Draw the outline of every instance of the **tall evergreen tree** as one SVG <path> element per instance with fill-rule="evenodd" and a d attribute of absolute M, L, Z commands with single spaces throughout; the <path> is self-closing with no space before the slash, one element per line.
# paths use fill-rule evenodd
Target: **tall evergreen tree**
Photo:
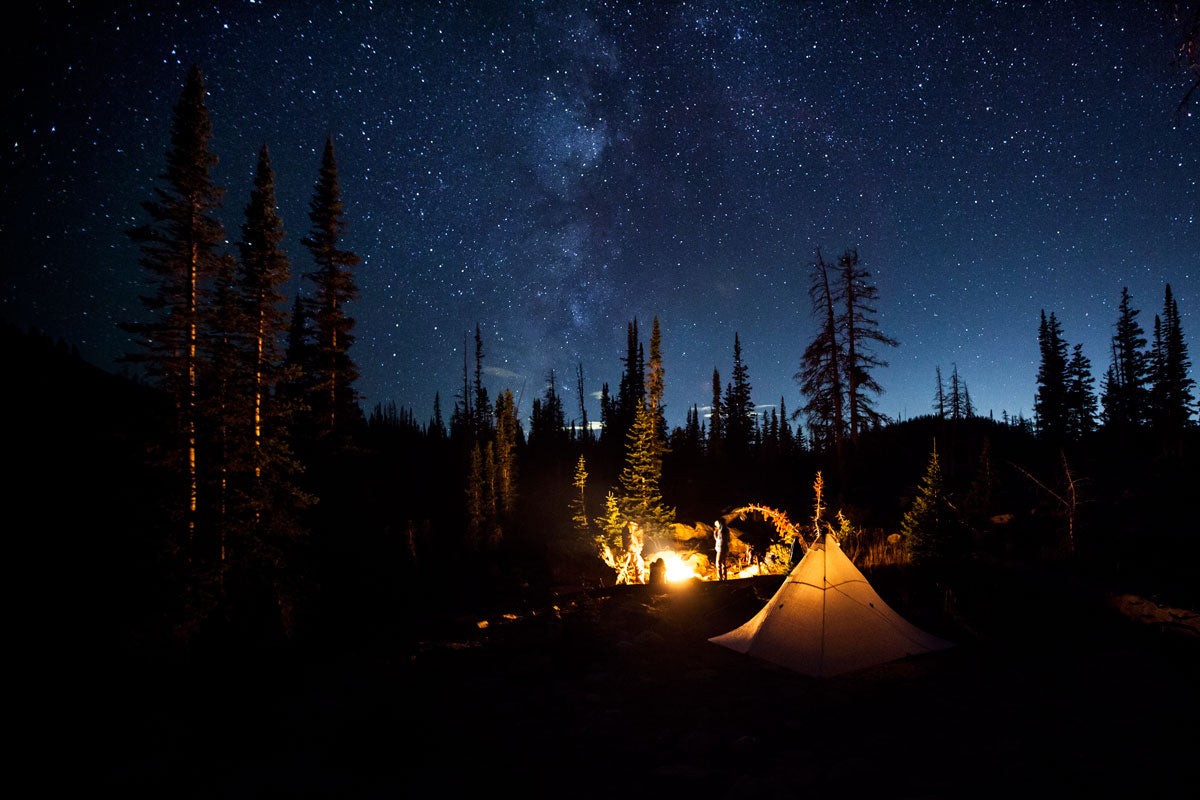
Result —
<path fill-rule="evenodd" d="M 1140 425 L 1146 420 L 1149 408 L 1149 395 L 1147 387 L 1148 371 L 1148 358 L 1144 349 L 1147 343 L 1137 317 L 1140 312 L 1132 308 L 1128 288 L 1122 288 L 1118 319 L 1112 339 L 1112 362 L 1105 377 L 1102 401 L 1104 409 L 1103 414 L 1106 425 L 1122 428 Z"/>
<path fill-rule="evenodd" d="M 531 414 L 529 442 L 531 450 L 535 449 L 545 453 L 560 454 L 566 442 L 565 414 L 561 397 L 557 391 L 555 372 L 552 368 L 548 374 L 546 387 L 542 399 L 534 401 Z"/>
<path fill-rule="evenodd" d="M 904 516 L 901 530 L 910 558 L 914 564 L 940 566 L 952 559 L 961 543 L 957 539 L 961 530 L 949 505 L 935 441 L 926 471 L 911 508 Z"/>
<path fill-rule="evenodd" d="M 590 444 L 594 439 L 589 423 L 587 413 L 583 369 L 582 362 L 577 362 L 577 391 L 578 397 L 582 432 L 581 436 L 582 440 L 585 444 Z"/>
<path fill-rule="evenodd" d="M 661 333 L 658 317 L 654 316 L 649 347 L 650 352 L 645 379 L 645 395 L 656 417 L 657 434 L 660 444 L 665 447 L 667 427 L 665 417 L 665 404 L 664 400 L 665 382 L 665 375 L 662 356 Z"/>
<path fill-rule="evenodd" d="M 602 386 L 600 399 L 601 415 L 601 429 L 600 438 L 602 442 L 606 443 L 610 442 L 614 434 L 613 407 L 612 401 L 610 397 L 609 386 L 606 381 Z"/>
<path fill-rule="evenodd" d="M 743 362 L 739 336 L 735 332 L 733 372 L 725 400 L 724 414 L 725 440 L 725 449 L 728 456 L 741 459 L 749 454 L 753 437 L 753 426 L 755 418 L 755 411 L 751 397 L 751 387 L 747 365 Z"/>
<path fill-rule="evenodd" d="M 520 427 L 512 391 L 507 389 L 498 394 L 495 406 L 496 424 L 495 447 L 496 483 L 499 509 L 506 522 L 510 520 L 515 512 L 518 487 L 517 442 L 520 436 Z"/>
<path fill-rule="evenodd" d="M 1188 376 L 1191 365 L 1183 335 L 1177 303 L 1168 284 L 1165 288 L 1164 307 L 1160 323 L 1156 317 L 1156 333 L 1156 352 L 1153 380 L 1153 392 L 1155 399 L 1155 418 L 1160 430 L 1170 435 L 1176 435 L 1188 425 L 1195 410 L 1195 398 L 1192 392 L 1195 382 Z"/>
<path fill-rule="evenodd" d="M 947 407 L 945 388 L 939 364 L 939 366 L 935 367 L 936 379 L 936 385 L 933 408 L 940 419 L 946 419 Z"/>
<path fill-rule="evenodd" d="M 290 279 L 290 263 L 281 246 L 284 234 L 282 222 L 278 215 L 274 184 L 275 178 L 266 144 L 260 150 L 252 192 L 246 209 L 240 244 L 240 288 L 246 344 L 246 369 L 250 392 L 250 418 L 244 422 L 253 432 L 251 461 L 254 483 L 248 494 L 256 520 L 270 507 L 272 491 L 263 491 L 264 470 L 268 473 L 268 486 L 291 494 L 287 477 L 294 465 L 286 439 L 291 409 L 276 401 L 274 388 L 282 377 L 280 344 L 284 334 L 286 318 L 280 307 L 284 300 L 280 290 Z"/>
<path fill-rule="evenodd" d="M 432 415 L 428 425 L 428 434 L 433 441 L 441 441 L 447 439 L 447 430 L 443 420 L 440 403 L 440 392 L 435 392 Z"/>
<path fill-rule="evenodd" d="M 708 437 L 708 450 L 710 455 L 716 457 L 723 451 L 724 424 L 724 417 L 721 382 L 718 369 L 714 368 L 712 380 L 712 398 Z"/>
<path fill-rule="evenodd" d="M 878 290 L 876 286 L 868 281 L 870 273 L 860 265 L 860 261 L 856 248 L 845 252 L 839 259 L 840 277 L 838 295 L 841 311 L 838 321 L 845 360 L 844 371 L 850 437 L 855 443 L 860 432 L 881 422 L 883 418 L 875 408 L 870 395 L 882 393 L 882 388 L 871 372 L 875 369 L 888 366 L 888 362 L 874 354 L 874 345 L 898 347 L 899 341 L 880 332 L 877 317 Z"/>
<path fill-rule="evenodd" d="M 833 449 L 840 464 L 843 457 L 843 438 L 845 430 L 845 389 L 844 358 L 839 340 L 835 298 L 829 278 L 830 265 L 825 264 L 818 248 L 816 261 L 811 266 L 809 291 L 813 313 L 818 321 L 818 334 L 803 352 L 801 370 L 793 377 L 800 382 L 801 391 L 808 399 L 803 409 L 808 419 L 814 447 Z"/>
<path fill-rule="evenodd" d="M 645 396 L 645 367 L 642 348 L 639 339 L 637 318 L 627 324 L 627 340 L 626 353 L 622 360 L 623 370 L 613 408 L 612 421 L 614 425 L 616 437 L 613 441 L 623 441 L 631 427 L 638 407 Z"/>
<path fill-rule="evenodd" d="M 310 402 L 318 430 L 331 433 L 359 419 L 361 414 L 353 384 L 358 376 L 357 366 L 348 354 L 353 341 L 354 319 L 346 314 L 346 305 L 359 296 L 351 269 L 360 262 L 358 256 L 341 248 L 347 230 L 332 136 L 327 137 L 309 214 L 311 228 L 302 242 L 311 252 L 316 269 L 306 275 L 316 287 L 311 303 L 315 340 L 309 372 L 312 378 Z"/>
<path fill-rule="evenodd" d="M 674 510 L 666 507 L 661 494 L 662 457 L 656 442 L 654 414 L 647 401 L 643 400 L 638 406 L 633 426 L 628 434 L 624 467 L 619 478 L 620 490 L 619 501 L 620 509 L 626 520 L 635 521 L 650 533 L 662 533 L 674 520 Z"/>
<path fill-rule="evenodd" d="M 152 221 L 129 232 L 142 249 L 141 265 L 149 271 L 156 292 L 141 299 L 151 314 L 151 321 L 124 326 L 139 337 L 142 350 L 129 359 L 143 363 L 147 374 L 157 381 L 171 400 L 170 439 L 165 455 L 167 468 L 180 479 L 175 498 L 167 502 L 185 524 L 190 545 L 194 538 L 200 491 L 198 440 L 200 405 L 199 389 L 202 367 L 202 318 L 208 281 L 216 274 L 222 261 L 219 251 L 226 235 L 214 213 L 221 203 L 223 190 L 216 186 L 211 173 L 218 159 L 209 149 L 212 135 L 202 71 L 197 67 L 190 68 L 179 101 L 175 106 L 166 169 L 154 191 L 154 199 L 142 205 Z"/>
<path fill-rule="evenodd" d="M 796 448 L 795 442 L 788 418 L 784 397 L 781 396 L 779 409 L 780 431 L 780 449 L 781 455 L 785 458 L 789 457 Z"/>
<path fill-rule="evenodd" d="M 483 383 L 482 376 L 483 372 L 482 363 L 485 354 L 482 343 L 480 327 L 476 322 L 474 339 L 475 349 L 475 366 L 473 387 L 474 399 L 472 407 L 474 415 L 474 433 L 477 438 L 485 438 L 491 436 L 491 418 L 492 410 L 487 390 Z"/>
<path fill-rule="evenodd" d="M 1035 417 L 1040 435 L 1052 441 L 1061 442 L 1068 433 L 1067 344 L 1062 336 L 1062 330 L 1052 311 L 1048 317 L 1043 309 L 1039 326 L 1038 337 L 1040 360 L 1037 376 L 1038 387 L 1034 404 Z"/>
<path fill-rule="evenodd" d="M 1091 362 L 1082 352 L 1082 345 L 1076 344 L 1073 349 L 1071 360 L 1067 364 L 1066 377 L 1067 434 L 1072 439 L 1078 439 L 1089 434 L 1094 430 L 1097 413 L 1097 401 L 1094 389 L 1094 379 L 1091 372 Z"/>

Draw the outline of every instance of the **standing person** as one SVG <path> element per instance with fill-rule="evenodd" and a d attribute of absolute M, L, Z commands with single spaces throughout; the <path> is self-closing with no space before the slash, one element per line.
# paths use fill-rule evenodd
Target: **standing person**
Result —
<path fill-rule="evenodd" d="M 729 538 L 728 530 L 724 527 L 720 519 L 714 522 L 714 531 L 716 551 L 716 556 L 718 580 L 727 580 L 727 574 L 726 559 L 728 554 L 729 544 L 728 538 Z"/>

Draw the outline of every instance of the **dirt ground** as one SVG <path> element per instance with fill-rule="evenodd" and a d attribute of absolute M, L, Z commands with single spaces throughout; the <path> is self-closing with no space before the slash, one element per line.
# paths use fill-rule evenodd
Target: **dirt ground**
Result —
<path fill-rule="evenodd" d="M 116 675 L 96 717 L 125 715 L 102 746 L 104 783 L 126 793 L 237 797 L 337 795 L 392 797 L 457 796 L 478 791 L 501 795 L 584 797 L 640 796 L 799 797 L 818 792 L 895 797 L 1037 795 L 1177 795 L 1194 792 L 1200 772 L 1200 639 L 1132 621 L 1102 602 L 1046 608 L 1053 596 L 1022 583 L 988 613 L 909 618 L 958 644 L 953 649 L 823 680 L 807 678 L 705 641 L 744 622 L 769 598 L 781 579 L 768 577 L 717 584 L 693 582 L 656 594 L 647 587 L 620 587 L 560 597 L 544 608 L 453 620 L 415 643 L 380 640 L 330 655 L 177 665 L 141 661 Z M 904 614 L 908 609 L 879 584 L 875 587 Z"/>

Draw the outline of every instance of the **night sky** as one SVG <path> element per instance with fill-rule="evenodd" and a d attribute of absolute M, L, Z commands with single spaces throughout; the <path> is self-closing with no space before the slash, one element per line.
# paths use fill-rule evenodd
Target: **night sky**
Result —
<path fill-rule="evenodd" d="M 91 11 L 92 3 L 35 3 L 33 24 L 10 31 L 4 92 L 0 249 L 4 260 L 1 317 L 76 343 L 85 357 L 107 368 L 132 347 L 117 323 L 141 318 L 146 279 L 125 229 L 148 221 L 140 206 L 163 170 L 172 111 L 189 64 L 205 70 L 228 238 L 238 237 L 257 149 L 270 145 L 295 292 L 312 263 L 301 243 L 324 138 L 334 134 L 360 299 L 352 304 L 364 407 L 393 400 L 427 419 L 437 390 L 447 419 L 461 378 L 463 334 L 482 326 L 491 396 L 506 386 L 520 393 L 522 415 L 556 368 L 569 417 L 576 416 L 575 363 L 582 360 L 589 394 L 619 381 L 626 322 L 637 316 L 647 341 L 653 316 L 662 322 L 669 422 L 681 425 L 686 407 L 710 402 L 713 366 L 730 379 L 734 333 L 739 333 L 756 403 L 802 405 L 794 374 L 814 328 L 807 295 L 808 267 L 818 246 L 829 259 L 854 246 L 878 283 L 880 327 L 902 345 L 886 353 L 879 410 L 896 417 L 929 413 L 937 365 L 947 377 L 955 362 L 979 412 L 1032 414 L 1039 310 L 1055 311 L 1069 343 L 1082 342 L 1100 387 L 1121 288 L 1128 285 L 1147 333 L 1171 283 L 1194 361 L 1200 359 L 1200 114 L 1174 114 L 1189 83 L 1171 63 L 1177 32 L 1152 4 L 1080 3 L 885 3 L 421 3 L 403 11 L 388 3 L 130 3 L 115 11 Z"/>

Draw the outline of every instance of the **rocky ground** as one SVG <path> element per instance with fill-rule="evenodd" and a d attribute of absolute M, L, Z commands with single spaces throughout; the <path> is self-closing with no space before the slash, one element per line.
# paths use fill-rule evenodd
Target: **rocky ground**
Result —
<path fill-rule="evenodd" d="M 792 797 L 821 792 L 908 797 L 1067 793 L 1077 795 L 1174 795 L 1194 791 L 1200 772 L 1200 638 L 1132 621 L 1102 600 L 1061 602 L 1062 586 L 1033 576 L 999 576 L 975 598 L 955 599 L 948 609 L 922 610 L 882 576 L 875 587 L 914 622 L 959 644 L 950 650 L 823 680 L 808 678 L 710 644 L 705 639 L 743 623 L 771 596 L 780 578 L 688 584 L 655 594 L 647 587 L 620 587 L 559 597 L 546 606 L 447 621 L 413 641 L 379 640 L 327 654 L 169 665 L 144 659 L 117 674 L 97 713 L 106 782 L 128 793 L 242 797 L 329 794 L 414 797 L 475 793 L 576 797 L 642 796 Z"/>

